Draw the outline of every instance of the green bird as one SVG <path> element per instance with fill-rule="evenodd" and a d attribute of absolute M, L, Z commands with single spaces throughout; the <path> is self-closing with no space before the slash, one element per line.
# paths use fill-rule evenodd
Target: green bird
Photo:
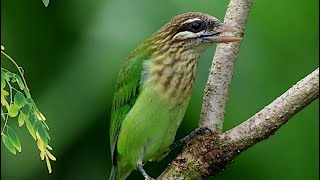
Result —
<path fill-rule="evenodd" d="M 147 161 L 159 161 L 167 154 L 170 146 L 174 141 L 177 130 L 180 125 L 186 111 L 191 95 L 193 85 L 195 80 L 197 65 L 197 61 L 201 53 L 212 44 L 238 41 L 241 39 L 233 36 L 219 36 L 223 32 L 228 32 L 235 31 L 234 27 L 223 24 L 216 18 L 208 14 L 197 12 L 189 12 L 173 17 L 169 22 L 143 42 L 139 47 L 134 50 L 124 63 L 121 69 L 117 79 L 111 114 L 110 133 L 110 141 L 113 167 L 111 171 L 110 180 L 122 180 L 127 178 L 132 170 L 138 169 L 146 179 L 153 179 L 143 170 L 143 164 Z"/>

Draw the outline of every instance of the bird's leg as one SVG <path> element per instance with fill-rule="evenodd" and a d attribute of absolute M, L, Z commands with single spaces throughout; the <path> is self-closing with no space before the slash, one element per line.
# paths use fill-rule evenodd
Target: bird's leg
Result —
<path fill-rule="evenodd" d="M 142 175 L 144 176 L 145 180 L 156 180 L 152 178 L 146 173 L 146 172 L 143 168 L 143 167 L 142 163 L 138 163 L 138 168 Z"/>
<path fill-rule="evenodd" d="M 186 145 L 188 143 L 195 137 L 198 135 L 203 134 L 207 131 L 211 133 L 213 132 L 208 128 L 206 127 L 201 127 L 199 128 L 198 128 L 193 131 L 188 135 L 181 139 L 175 142 L 169 147 L 169 151 L 170 151 L 180 146 Z"/>

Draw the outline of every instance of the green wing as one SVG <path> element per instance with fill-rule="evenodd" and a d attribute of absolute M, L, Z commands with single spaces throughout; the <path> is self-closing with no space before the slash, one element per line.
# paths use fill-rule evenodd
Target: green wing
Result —
<path fill-rule="evenodd" d="M 140 48 L 133 52 L 133 53 L 125 62 L 119 74 L 117 79 L 115 93 L 113 101 L 111 116 L 110 133 L 110 143 L 111 147 L 112 159 L 114 165 L 116 164 L 117 146 L 117 141 L 122 122 L 134 104 L 139 93 L 140 79 L 141 73 L 143 69 L 143 63 L 150 57 L 150 53 L 146 50 L 142 53 Z"/>

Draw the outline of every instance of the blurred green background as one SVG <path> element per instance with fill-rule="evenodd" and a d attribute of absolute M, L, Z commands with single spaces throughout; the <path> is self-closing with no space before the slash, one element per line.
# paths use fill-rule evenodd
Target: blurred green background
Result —
<path fill-rule="evenodd" d="M 13 156 L 1 143 L 1 178 L 9 180 L 42 179 L 54 180 L 85 179 L 99 180 L 108 179 L 111 165 L 109 145 L 109 115 L 116 77 L 122 63 L 135 47 L 177 14 L 190 11 L 200 11 L 215 15 L 222 20 L 229 1 L 217 0 L 213 1 L 183 0 L 162 1 L 156 0 L 97 0 L 93 1 L 77 0 L 52 0 L 47 8 L 38 0 L 19 1 L 13 0 L 1 0 L 1 43 L 6 47 L 6 51 L 24 68 L 27 81 L 37 105 L 46 117 L 50 128 L 51 142 L 57 161 L 52 163 L 53 173 L 49 175 L 44 161 L 40 161 L 39 152 L 35 143 L 24 126 L 19 128 L 16 121 L 8 122 L 18 134 L 22 143 L 22 153 Z M 295 83 L 318 67 L 319 49 L 319 0 L 302 1 L 298 0 L 285 1 L 269 0 L 267 1 L 256 1 L 251 10 L 240 52 L 235 69 L 225 117 L 225 130 L 234 127 L 247 119 L 289 88 Z M 258 144 L 236 158 L 227 169 L 216 176 L 216 180 L 235 179 L 283 180 L 304 179 L 313 180 L 319 178 L 319 127 L 319 103 L 318 99 L 299 113 L 270 138 Z M 198 74 L 191 102 L 176 138 L 184 137 L 197 126 L 201 107 L 202 96 L 214 50 L 214 46 L 205 52 L 199 61 Z M 146 169 L 152 177 L 158 176 L 181 149 L 177 149 L 160 163 L 146 163 Z M 138 172 L 133 172 L 129 179 L 143 179 Z M 9 67 L 10 63 L 1 56 L 1 65 Z"/>

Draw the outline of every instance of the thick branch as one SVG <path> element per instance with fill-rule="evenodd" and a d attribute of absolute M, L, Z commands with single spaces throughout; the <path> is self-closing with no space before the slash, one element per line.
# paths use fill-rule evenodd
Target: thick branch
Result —
<path fill-rule="evenodd" d="M 315 99 L 319 97 L 319 67 L 317 69 L 300 81 L 295 85 L 259 112 L 243 123 L 225 133 L 224 132 L 224 136 L 229 138 L 233 143 L 237 143 L 241 151 L 246 149 L 258 142 L 269 137 L 293 116 L 297 113 L 302 109 L 308 105 Z"/>
<path fill-rule="evenodd" d="M 208 79 L 204 93 L 201 116 L 200 118 L 199 127 L 206 127 L 210 128 L 214 132 L 221 132 L 222 130 L 223 121 L 225 108 L 227 102 L 229 90 L 231 82 L 234 65 L 236 61 L 238 54 L 240 46 L 240 42 L 234 42 L 236 43 L 224 44 L 218 44 L 216 50 Z M 240 38 L 243 34 L 244 28 L 245 22 L 246 24 L 248 14 L 252 4 L 254 0 L 231 0 L 227 11 L 225 16 L 224 23 L 237 27 L 240 30 L 234 34 Z"/>
<path fill-rule="evenodd" d="M 202 135 L 197 137 L 185 147 L 183 151 L 157 179 L 169 179 L 173 180 L 180 179 L 204 179 L 214 175 L 225 168 L 237 155 L 257 143 L 269 137 L 293 116 L 309 104 L 314 100 L 319 97 L 319 67 L 317 69 L 300 81 L 271 103 L 249 119 L 236 127 L 222 134 L 206 135 Z"/>

